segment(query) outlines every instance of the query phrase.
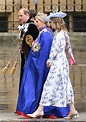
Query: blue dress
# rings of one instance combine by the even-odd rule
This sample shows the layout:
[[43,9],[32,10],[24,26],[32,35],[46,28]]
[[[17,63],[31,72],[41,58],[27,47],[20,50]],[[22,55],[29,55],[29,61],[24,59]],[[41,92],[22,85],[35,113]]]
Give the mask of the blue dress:
[[[48,27],[44,27],[40,32],[40,33],[34,45],[37,44],[39,44],[36,46],[40,47],[36,49],[39,49],[35,51],[35,46],[32,46],[29,56],[27,60],[25,68],[24,73],[22,80],[21,88],[19,93],[17,105],[16,112],[17,113],[21,115],[31,114],[32,113],[38,108],[42,92],[44,83],[45,83],[49,70],[46,65],[46,62],[49,57],[49,55],[53,38],[53,36],[52,32]],[[58,117],[62,117],[67,116],[69,111],[69,107],[59,108],[58,108],[54,106],[46,106],[45,108],[44,106],[44,111],[45,115],[53,115]]]

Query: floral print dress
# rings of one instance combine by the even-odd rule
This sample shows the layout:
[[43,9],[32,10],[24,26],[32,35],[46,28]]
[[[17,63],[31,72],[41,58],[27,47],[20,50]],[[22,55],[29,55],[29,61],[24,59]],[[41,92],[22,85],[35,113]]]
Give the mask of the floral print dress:
[[45,83],[44,86],[40,102],[40,105],[47,106],[51,106],[49,105],[60,107],[66,107],[66,105],[72,103],[70,102],[74,102],[74,98],[73,89],[70,81],[69,74],[69,63],[67,59],[65,51],[66,47],[67,47],[69,54],[72,54],[73,56],[71,47],[70,43],[70,39],[67,33],[63,31],[61,31],[57,33],[54,37],[50,53],[48,61],[51,61],[52,63],[51,67],[49,72]]

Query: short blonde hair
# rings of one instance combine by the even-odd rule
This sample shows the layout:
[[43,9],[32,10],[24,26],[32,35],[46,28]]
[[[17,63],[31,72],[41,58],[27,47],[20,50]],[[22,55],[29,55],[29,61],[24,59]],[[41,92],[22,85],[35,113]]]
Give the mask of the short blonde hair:
[[34,17],[40,20],[41,22],[46,23],[45,20],[45,19],[47,16],[47,15],[43,13],[39,13]]

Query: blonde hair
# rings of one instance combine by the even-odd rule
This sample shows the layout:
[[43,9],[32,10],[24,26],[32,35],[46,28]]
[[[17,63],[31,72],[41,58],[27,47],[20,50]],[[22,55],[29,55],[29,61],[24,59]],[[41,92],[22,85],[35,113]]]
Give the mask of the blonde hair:
[[61,18],[57,17],[53,18],[50,18],[55,25],[57,30],[59,31],[63,30],[67,32],[68,32],[65,21]]
[[34,17],[40,20],[41,22],[46,23],[45,20],[45,19],[47,16],[47,15],[43,13],[39,13]]

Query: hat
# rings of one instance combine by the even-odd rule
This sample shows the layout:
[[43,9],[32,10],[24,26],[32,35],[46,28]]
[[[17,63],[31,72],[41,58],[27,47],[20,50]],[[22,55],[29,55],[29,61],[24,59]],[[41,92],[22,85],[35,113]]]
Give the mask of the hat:
[[52,13],[54,12],[50,13],[50,15],[45,18],[45,20],[47,23],[50,19],[51,18],[57,17],[61,18],[65,18],[63,17],[67,16],[67,14],[63,12],[59,11],[61,12],[56,12]]
[[48,22],[50,20],[50,16],[51,16],[55,13],[50,13],[49,16],[48,15],[45,19],[45,22]]

